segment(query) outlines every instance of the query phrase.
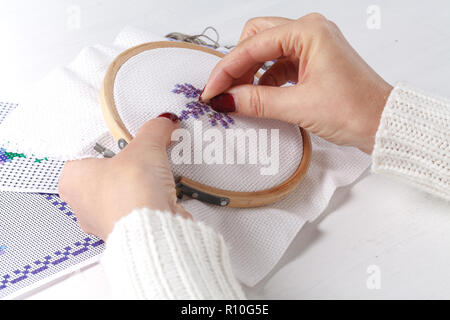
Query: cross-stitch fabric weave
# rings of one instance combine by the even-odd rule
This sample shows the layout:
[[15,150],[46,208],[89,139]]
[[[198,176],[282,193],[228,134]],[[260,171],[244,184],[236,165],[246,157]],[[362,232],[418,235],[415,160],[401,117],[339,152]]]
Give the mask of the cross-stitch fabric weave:
[[76,270],[82,266],[97,261],[104,246],[103,242],[99,239],[84,233],[79,228],[72,210],[56,195],[28,193],[0,192],[0,298],[11,298],[25,293],[69,272]]
[[11,111],[17,107],[17,104],[13,103],[4,102],[0,102],[0,123],[2,123],[2,122]]
[[[36,192],[40,192],[57,193],[58,182],[61,171],[65,161],[56,160],[46,157],[41,158],[37,157],[32,154],[25,154],[21,152],[12,152],[0,145],[0,191]],[[14,109],[19,105],[12,103],[0,102],[0,125],[5,117]]]
[[[179,48],[161,48],[143,52],[131,58],[120,69],[116,76],[114,88],[114,98],[117,109],[125,125],[133,136],[145,122],[165,112],[177,113],[181,120],[180,127],[191,133],[187,162],[172,165],[175,176],[181,175],[207,185],[227,190],[247,192],[265,189],[281,184],[295,172],[302,158],[302,138],[298,126],[274,120],[260,119],[217,113],[206,105],[198,101],[201,92],[208,79],[209,73],[220,60],[217,56],[196,50]],[[206,164],[206,145],[217,144],[219,156]],[[261,164],[259,157],[262,149],[259,143],[263,143],[267,147],[267,151],[262,153],[268,156],[275,155],[272,163]],[[216,132],[220,141],[202,141],[201,135],[209,132]],[[176,141],[173,148],[169,149],[170,159],[174,157],[173,151],[178,150]],[[237,140],[227,139],[227,134],[235,132]],[[204,158],[195,163],[196,155],[200,154]],[[232,157],[227,157],[230,151],[234,151]],[[241,164],[236,163],[238,159],[242,159]],[[276,148],[272,149],[274,140]],[[250,142],[250,135],[254,143]],[[254,159],[250,162],[252,155]]]
[[99,90],[104,76],[109,65],[118,54],[127,49],[145,42],[167,40],[166,38],[141,30],[132,27],[128,27],[118,35],[113,45],[108,46],[96,45],[83,49],[79,54],[67,67],[55,69],[37,83],[33,89],[21,98],[21,107],[14,110],[0,126],[0,145],[6,145],[11,152],[18,152],[62,160],[66,160],[99,156],[93,149],[96,142],[101,142],[104,146],[117,151],[116,145],[109,134],[100,110],[99,99]]
[[[0,145],[5,145],[13,152],[23,152],[56,159],[68,159],[98,156],[92,149],[94,143],[100,141],[106,146],[117,151],[101,115],[98,96],[100,86],[108,65],[116,55],[129,47],[162,38],[149,33],[128,28],[120,34],[112,46],[94,46],[86,49],[67,67],[53,72],[37,85],[23,105],[13,111],[0,126]],[[300,186],[287,198],[275,204],[260,208],[238,209],[211,206],[192,199],[185,199],[182,203],[195,219],[204,221],[223,235],[229,246],[232,265],[236,276],[247,285],[255,285],[273,268],[304,223],[314,220],[326,207],[336,188],[352,183],[370,164],[369,157],[356,149],[336,146],[312,135],[312,158],[310,167]],[[194,103],[195,97],[207,77],[207,69],[211,69],[212,61],[203,70],[201,75],[187,79],[176,78],[177,73],[160,73],[153,76],[164,82],[168,79],[173,79],[155,92],[154,101],[162,97],[180,103],[178,112],[185,127],[194,122],[196,115],[205,126],[222,130],[236,125],[236,118],[215,114]],[[287,130],[295,130],[287,134],[280,133],[280,152],[287,149],[281,145],[286,142],[293,148],[287,156],[278,176],[262,179],[260,175],[242,176],[238,169],[233,176],[224,177],[229,186],[250,190],[255,187],[255,180],[261,181],[261,186],[269,186],[284,174],[288,176],[300,159],[294,157],[301,149],[297,128],[288,125]],[[122,106],[133,106],[127,99],[141,99],[150,114],[153,106],[150,94],[123,96],[119,89],[115,94]],[[209,170],[207,165],[200,165],[200,172],[186,170],[183,174],[199,180],[215,176],[210,172],[196,176],[203,171]],[[207,182],[226,185],[221,179],[212,179]],[[138,128],[130,122],[133,132]],[[130,121],[122,109],[125,121]],[[144,80],[149,80],[150,76],[145,74]],[[299,142],[296,146],[289,139]]]

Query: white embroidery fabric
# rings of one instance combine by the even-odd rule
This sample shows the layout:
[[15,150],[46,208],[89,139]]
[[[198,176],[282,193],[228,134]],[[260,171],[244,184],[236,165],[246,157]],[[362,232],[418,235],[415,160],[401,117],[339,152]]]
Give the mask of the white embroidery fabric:
[[103,251],[104,245],[102,241],[81,231],[78,225],[74,220],[75,216],[63,201],[55,195],[48,195],[29,193],[0,192],[0,298],[11,298],[24,294],[55,279],[99,260],[99,254]]
[[[192,116],[181,121],[181,128],[188,130],[191,134],[190,155],[201,154],[207,145],[214,143],[223,148],[223,156],[218,157],[224,164],[195,164],[193,155],[190,164],[172,164],[175,176],[181,175],[207,185],[233,191],[248,192],[266,189],[280,184],[291,176],[297,168],[301,160],[303,146],[300,131],[297,126],[273,120],[257,119],[232,115],[233,123],[224,122],[223,126],[219,120],[213,127],[210,122],[210,115],[220,115],[210,110],[198,115],[198,120]],[[145,122],[165,112],[170,112],[180,115],[182,110],[189,111],[185,104],[198,102],[198,96],[204,86],[213,67],[220,61],[219,57],[201,51],[179,48],[161,48],[140,53],[129,60],[118,70],[114,86],[114,98],[118,112],[125,125],[133,136]],[[260,154],[258,146],[260,130],[266,130],[267,136],[267,156],[278,153],[277,150],[271,150],[271,144],[273,139],[272,130],[277,130],[279,138],[277,145],[279,149],[279,165],[277,174],[261,175],[262,168],[268,169],[269,164],[249,164],[250,157]],[[234,146],[234,165],[226,164],[226,153],[233,147],[226,145],[226,132],[232,129],[253,130],[257,148],[250,148],[248,141],[242,133],[236,133],[237,139],[242,142],[242,147]],[[194,143],[196,137],[195,124],[204,132],[214,130],[223,138],[222,143],[216,141],[212,142]],[[197,89],[187,88],[188,98],[182,92],[176,93],[172,92],[176,84],[184,85],[186,83]],[[242,164],[236,164],[238,158],[247,160]]]
[[[52,73],[36,86],[24,105],[12,112],[0,127],[0,145],[7,144],[12,151],[28,152],[61,160],[98,156],[92,149],[94,143],[98,141],[117,152],[117,148],[108,133],[100,111],[98,92],[107,67],[114,57],[126,48],[143,43],[162,39],[144,31],[129,28],[120,33],[112,47],[95,46],[84,50],[70,66]],[[204,221],[223,235],[230,248],[230,255],[236,276],[247,285],[252,286],[262,279],[275,265],[305,222],[314,220],[326,207],[336,188],[353,182],[370,164],[369,157],[356,149],[336,146],[312,135],[313,151],[311,165],[301,185],[286,199],[268,207],[244,209],[221,208],[190,199],[183,201],[183,205],[193,214],[194,218]],[[224,187],[232,187],[238,190],[251,190],[256,186],[264,188],[275,184],[285,176],[289,176],[298,164],[301,147],[297,128],[274,122],[265,122],[269,126],[285,126],[288,131],[287,138],[280,138],[280,152],[285,152],[284,165],[280,166],[280,174],[274,178],[251,174],[242,179],[238,170],[230,177],[212,179],[219,169],[204,175],[208,168],[204,164],[182,173],[202,182]],[[168,83],[164,87],[164,97],[187,100],[183,96],[168,92],[171,88]],[[202,77],[182,81],[194,81],[198,87],[206,81],[207,71],[202,69]],[[183,79],[167,73],[154,75],[163,79],[172,77],[174,83]],[[144,92],[141,101],[148,111],[151,97]],[[155,117],[156,111],[150,111],[148,117]],[[162,90],[157,80],[152,83]],[[146,74],[145,81],[149,80],[151,76]],[[132,95],[133,101],[140,97]],[[129,107],[128,103],[122,101],[123,105]],[[123,92],[129,92],[129,85]],[[121,93],[117,90],[116,95],[120,97]],[[206,69],[211,68],[212,60]],[[294,153],[290,147],[297,149]],[[241,121],[257,121],[250,119]]]
[[[33,192],[57,192],[59,176],[65,162],[63,161],[46,158],[38,158],[32,155],[23,155],[9,159],[4,159],[5,153],[9,151],[4,148],[0,144],[0,191]],[[0,125],[5,117],[19,105],[11,103],[0,102]]]

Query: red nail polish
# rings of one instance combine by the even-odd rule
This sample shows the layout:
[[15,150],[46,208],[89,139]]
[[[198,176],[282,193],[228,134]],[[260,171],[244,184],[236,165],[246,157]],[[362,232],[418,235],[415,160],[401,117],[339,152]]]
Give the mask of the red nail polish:
[[161,114],[157,117],[162,117],[167,118],[174,122],[175,123],[179,122],[179,119],[177,115],[173,113],[162,113],[164,114]]
[[233,112],[236,110],[236,107],[234,99],[232,95],[228,93],[223,93],[213,98],[209,101],[209,104],[213,110],[224,113]]
[[206,87],[206,85],[202,90],[199,96],[199,97],[198,101],[201,102],[202,102],[202,95]]

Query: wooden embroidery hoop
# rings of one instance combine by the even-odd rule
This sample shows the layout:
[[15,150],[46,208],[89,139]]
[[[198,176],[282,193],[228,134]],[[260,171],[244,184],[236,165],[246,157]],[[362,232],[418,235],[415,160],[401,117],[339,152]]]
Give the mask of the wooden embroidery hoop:
[[[280,184],[271,188],[252,192],[241,192],[229,191],[208,186],[184,177],[178,177],[176,181],[177,195],[181,198],[183,194],[205,202],[221,206],[240,208],[258,207],[270,204],[279,201],[291,193],[299,184],[306,173],[310,163],[311,157],[311,144],[309,135],[304,129],[300,127],[303,143],[303,148],[302,159],[296,171],[286,180]],[[207,47],[182,42],[163,41],[159,42],[153,42],[144,44],[128,49],[121,54],[112,62],[107,71],[100,92],[100,99],[103,116],[108,127],[113,137],[118,143],[122,150],[133,138],[121,119],[117,110],[114,98],[114,84],[119,68],[131,58],[145,51],[162,48],[182,48],[195,50],[205,52],[222,58],[226,55]]]

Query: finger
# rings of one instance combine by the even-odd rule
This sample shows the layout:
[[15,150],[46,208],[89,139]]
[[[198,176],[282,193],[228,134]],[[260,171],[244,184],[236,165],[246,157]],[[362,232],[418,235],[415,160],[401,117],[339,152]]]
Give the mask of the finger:
[[306,95],[302,94],[304,90],[294,87],[277,87],[254,85],[244,85],[234,87],[226,93],[231,94],[236,104],[236,113],[248,116],[254,117],[276,119],[292,123],[297,123],[299,118],[301,117],[298,106],[307,103]]
[[181,216],[187,219],[192,219],[192,216],[181,204],[177,203],[175,207],[175,212]]
[[[264,30],[293,21],[294,20],[286,18],[280,17],[257,17],[249,20],[246,23],[240,37],[239,43],[247,38],[252,36]],[[248,72],[243,76],[237,80],[233,81],[233,86],[245,84],[252,84],[256,73],[265,63],[261,63],[256,65]]]
[[[77,186],[83,186],[83,188],[92,187],[98,180],[97,178],[101,170],[104,166],[105,162],[109,161],[109,159],[84,159],[82,160],[67,161],[64,166],[58,183],[58,193],[62,199],[71,203],[72,197],[74,193],[78,194]],[[79,199],[81,203],[84,199]]]
[[171,135],[173,131],[179,126],[179,118],[175,114],[169,113],[164,113],[156,118],[146,122],[139,130],[134,138],[130,144],[130,148],[132,146],[143,150],[148,149],[152,149],[159,148],[165,150],[171,142]]
[[169,167],[169,164],[166,150],[171,141],[171,134],[179,125],[179,121],[176,115],[168,113],[167,115],[171,115],[172,120],[164,116],[160,116],[147,122],[140,128],[135,137],[125,148],[124,150],[115,157],[121,159],[126,162],[132,159],[137,163],[138,162],[146,165],[159,166],[163,168]]
[[265,30],[271,28],[284,24],[294,21],[291,19],[280,17],[257,17],[251,19],[247,21],[243,29],[239,42],[243,41],[247,38],[252,36]]
[[245,84],[253,84],[254,82],[255,76],[258,71],[263,65],[263,63],[262,63],[254,65],[246,74],[245,74],[241,77],[233,81],[232,86],[235,86]]
[[273,65],[263,74],[259,80],[258,85],[275,86],[281,86],[289,81],[298,82],[298,60],[294,61],[287,59],[280,59]]
[[231,52],[220,61],[212,71],[207,84],[203,92],[202,97],[202,101],[208,101],[213,97],[223,92],[231,86],[234,80],[238,79],[252,69],[255,65],[276,59],[285,56],[290,56],[294,54],[299,54],[293,45],[298,45],[302,40],[300,35],[293,36],[292,33],[297,29],[292,27],[290,23],[265,30],[258,34],[245,40]]

